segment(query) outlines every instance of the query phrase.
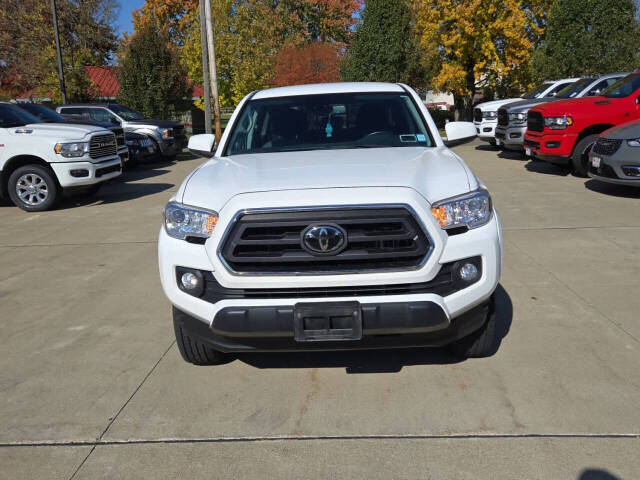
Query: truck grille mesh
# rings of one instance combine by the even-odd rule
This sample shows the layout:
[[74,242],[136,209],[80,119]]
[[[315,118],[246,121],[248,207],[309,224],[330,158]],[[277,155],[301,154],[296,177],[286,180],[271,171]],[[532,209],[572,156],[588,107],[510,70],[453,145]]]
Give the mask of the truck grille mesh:
[[[289,274],[293,273],[308,274],[411,269],[421,265],[430,251],[429,239],[409,210],[403,207],[335,209],[290,212],[247,213],[240,216],[227,232],[220,250],[220,254],[230,269],[238,273]],[[321,226],[326,224],[337,225],[346,233],[346,247],[336,254],[314,255],[303,247],[302,234],[309,226]]]
[[593,147],[592,152],[598,154],[608,156],[615,154],[622,144],[622,140],[614,139],[599,138]]
[[501,107],[498,111],[498,125],[503,126],[507,126],[509,123],[508,114],[506,109]]
[[536,111],[529,111],[528,118],[527,122],[529,122],[527,126],[529,130],[537,132],[544,132],[544,120],[543,116],[540,112]]
[[96,135],[91,138],[90,145],[90,157],[94,159],[116,154],[116,136],[112,133],[108,134],[102,135]]

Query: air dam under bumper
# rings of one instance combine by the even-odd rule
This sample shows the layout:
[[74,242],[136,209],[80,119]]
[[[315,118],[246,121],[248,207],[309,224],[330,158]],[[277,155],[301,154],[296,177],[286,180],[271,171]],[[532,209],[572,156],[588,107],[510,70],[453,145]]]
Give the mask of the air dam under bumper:
[[362,328],[361,337],[353,340],[327,341],[300,341],[295,338],[296,321],[294,314],[296,307],[291,305],[244,307],[228,307],[219,311],[210,326],[180,311],[174,317],[177,321],[176,329],[180,328],[190,336],[208,344],[217,350],[225,352],[329,350],[353,350],[387,348],[426,347],[443,346],[468,335],[482,326],[491,307],[490,302],[486,301],[457,318],[449,319],[443,309],[435,302],[417,301],[413,302],[371,304],[365,303],[360,305]]

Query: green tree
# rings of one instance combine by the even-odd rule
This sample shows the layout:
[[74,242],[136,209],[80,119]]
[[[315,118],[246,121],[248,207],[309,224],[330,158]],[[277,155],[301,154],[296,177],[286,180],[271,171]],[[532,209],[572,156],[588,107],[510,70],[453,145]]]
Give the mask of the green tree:
[[544,41],[534,53],[532,65],[534,77],[539,80],[632,70],[638,67],[640,59],[640,31],[636,7],[633,0],[556,0],[550,12]]
[[179,60],[175,47],[170,45],[167,33],[157,28],[152,22],[140,28],[128,41],[128,45],[121,54],[119,80],[120,86],[118,101],[151,117],[168,118],[187,109],[190,103],[191,88],[188,84],[185,72]]
[[357,27],[351,43],[347,51],[347,56],[342,66],[342,75],[346,81],[375,81],[408,83],[415,87],[421,87],[425,82],[425,72],[420,63],[420,58],[410,9],[406,0],[367,0],[361,21]]

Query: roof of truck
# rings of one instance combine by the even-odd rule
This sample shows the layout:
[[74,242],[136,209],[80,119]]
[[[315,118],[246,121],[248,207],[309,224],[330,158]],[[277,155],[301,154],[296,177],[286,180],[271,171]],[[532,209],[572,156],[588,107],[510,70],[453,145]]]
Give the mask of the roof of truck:
[[252,99],[262,99],[288,96],[307,95],[347,93],[399,92],[400,93],[405,91],[403,87],[399,84],[378,82],[338,82],[334,83],[326,83],[279,87],[262,90],[255,93]]

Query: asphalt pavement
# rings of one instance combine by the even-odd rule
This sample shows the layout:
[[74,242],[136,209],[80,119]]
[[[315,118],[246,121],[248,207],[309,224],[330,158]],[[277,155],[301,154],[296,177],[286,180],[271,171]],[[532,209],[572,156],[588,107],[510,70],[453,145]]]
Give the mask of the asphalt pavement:
[[185,154],[180,161],[131,170],[93,196],[68,199],[56,211],[30,214],[5,204],[0,210],[0,479],[241,478],[356,478],[633,480],[640,477],[640,338],[638,279],[640,260],[640,189],[605,185],[571,176],[561,169],[473,142],[455,149],[487,185],[502,219],[504,238],[504,272],[498,292],[501,344],[492,358],[459,361],[444,349],[424,349],[336,353],[244,355],[225,367],[194,367],[183,362],[174,341],[170,306],[162,293],[157,271],[156,240],[164,205],[185,176],[203,160]]

